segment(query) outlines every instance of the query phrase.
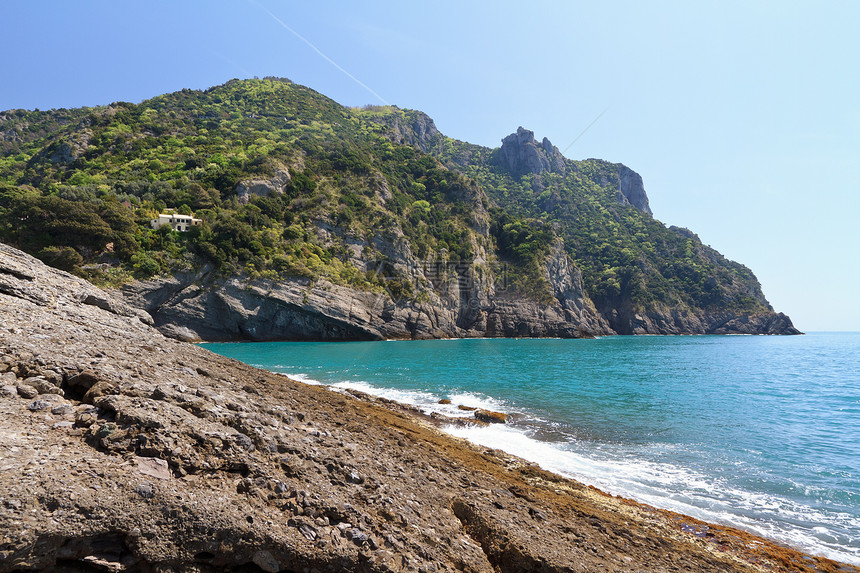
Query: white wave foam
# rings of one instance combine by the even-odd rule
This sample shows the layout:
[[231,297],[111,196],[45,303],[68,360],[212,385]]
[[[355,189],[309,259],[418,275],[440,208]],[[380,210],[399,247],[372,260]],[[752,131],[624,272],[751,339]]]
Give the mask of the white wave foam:
[[539,464],[542,468],[596,487],[611,494],[632,498],[650,505],[682,513],[705,521],[738,527],[764,537],[787,543],[808,552],[860,566],[860,540],[853,539],[844,532],[853,529],[852,516],[845,514],[826,513],[775,495],[747,491],[732,487],[718,480],[681,467],[628,457],[617,458],[612,454],[602,454],[590,447],[587,455],[576,450],[587,446],[568,443],[540,442],[509,426],[494,425],[487,427],[446,427],[447,432],[483,446],[502,450]]
[[[808,552],[860,566],[860,541],[845,533],[856,529],[851,515],[826,513],[775,495],[748,491],[733,487],[716,478],[674,465],[653,462],[629,452],[618,452],[617,448],[589,443],[540,441],[529,436],[526,428],[507,425],[493,425],[486,427],[446,427],[448,433],[487,447],[499,449],[539,464],[542,468],[596,487],[613,495],[621,495],[657,507],[674,511],[710,522],[739,527],[761,536],[789,544]],[[472,417],[474,412],[457,409],[460,405],[510,413],[514,410],[506,403],[481,393],[459,392],[443,395],[421,390],[406,390],[377,386],[361,381],[349,381],[327,384],[302,373],[286,374],[295,380],[312,385],[325,385],[336,391],[351,389],[413,406],[428,414],[435,412],[452,417]],[[450,399],[452,404],[438,404],[441,398]]]
[[312,385],[324,385],[324,383],[320,381],[311,378],[307,375],[303,373],[280,373],[294,380],[305,384]]
[[505,407],[504,403],[482,394],[464,392],[447,396],[452,404],[439,404],[443,396],[430,392],[419,390],[405,390],[386,387],[380,387],[361,381],[345,381],[328,385],[334,390],[351,389],[416,407],[426,414],[437,413],[450,417],[458,417],[469,418],[474,416],[473,410],[460,410],[457,405],[463,405],[472,408],[486,409],[510,413]]
[[415,390],[403,390],[386,387],[378,387],[362,381],[344,381],[335,383],[328,385],[333,389],[348,389],[353,390],[399,402],[420,407],[433,402],[435,397],[431,393]]
[[506,413],[510,413],[510,409],[508,405],[501,401],[493,398],[487,395],[469,392],[448,393],[447,398],[451,401],[455,408],[458,405],[496,411],[501,411]]

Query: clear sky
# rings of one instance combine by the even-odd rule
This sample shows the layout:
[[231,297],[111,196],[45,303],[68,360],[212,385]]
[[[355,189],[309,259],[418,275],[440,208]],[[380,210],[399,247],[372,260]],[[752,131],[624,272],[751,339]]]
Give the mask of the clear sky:
[[546,137],[573,159],[594,157],[624,163],[642,175],[656,219],[692,229],[707,244],[754,270],[775,309],[789,314],[801,330],[860,330],[860,32],[860,2],[645,2],[437,1],[432,3],[253,0],[46,1],[0,0],[4,39],[0,108],[57,108],[140,100],[184,88],[203,89],[236,78],[283,76],[310,87],[347,106],[384,102],[427,112],[446,136],[493,147],[520,125]]

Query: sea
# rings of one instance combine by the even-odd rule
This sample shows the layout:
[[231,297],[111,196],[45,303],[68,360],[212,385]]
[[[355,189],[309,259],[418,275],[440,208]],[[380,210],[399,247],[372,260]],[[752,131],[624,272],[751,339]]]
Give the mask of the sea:
[[[616,336],[593,339],[468,339],[421,341],[220,343],[201,345],[217,353],[312,384],[325,384],[334,390],[355,389],[451,416],[470,416],[456,407],[460,404],[508,413],[508,423],[481,427],[450,426],[446,431],[487,447],[500,449],[534,462],[546,469],[612,493],[716,523],[734,526],[812,553],[860,566],[860,333],[812,333],[801,336]],[[451,399],[452,405],[438,404],[441,399]]]

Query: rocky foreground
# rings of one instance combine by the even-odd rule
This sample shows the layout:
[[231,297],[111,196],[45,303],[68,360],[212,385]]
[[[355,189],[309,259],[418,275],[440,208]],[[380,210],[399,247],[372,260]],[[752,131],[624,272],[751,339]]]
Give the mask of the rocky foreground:
[[476,447],[441,433],[426,419],[402,406],[339,394],[262,371],[164,336],[150,326],[150,318],[73,276],[51,269],[22,253],[0,244],[0,571],[472,571],[860,571],[822,558],[812,557],[732,529],[708,524],[604,494],[497,451]]

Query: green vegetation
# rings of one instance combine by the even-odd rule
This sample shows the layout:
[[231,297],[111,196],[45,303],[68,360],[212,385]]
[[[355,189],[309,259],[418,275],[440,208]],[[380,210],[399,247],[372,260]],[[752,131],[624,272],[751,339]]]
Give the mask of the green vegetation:
[[[100,264],[119,265],[143,278],[192,265],[194,254],[216,265],[224,274],[244,272],[253,277],[321,277],[362,288],[374,288],[384,278],[361,272],[348,259],[347,241],[371,242],[376,235],[391,236],[401,229],[420,258],[445,250],[450,258],[469,259],[474,239],[469,206],[458,198],[470,184],[461,174],[448,172],[435,159],[406,146],[392,144],[383,134],[385,126],[373,123],[313,91],[283,80],[235,81],[204,92],[184,90],[135,105],[121,102],[100,108],[43,112],[10,111],[3,114],[4,130],[17,136],[3,140],[0,161],[0,237],[55,265],[98,280]],[[234,192],[240,180],[270,179],[279,170],[291,175],[281,194],[251,195],[246,204]],[[149,221],[167,208],[202,218],[204,224],[186,233],[150,228]],[[335,228],[337,232],[322,238],[319,227]]]
[[550,302],[552,290],[542,270],[543,262],[549,254],[550,246],[555,236],[540,220],[518,218],[500,209],[493,209],[490,231],[496,242],[499,255],[509,263],[507,277],[510,285],[514,290],[541,302]]
[[[617,201],[617,165],[597,160],[569,162],[565,173],[527,174],[515,179],[499,165],[498,152],[441,136],[422,113],[388,106],[349,109],[307,88],[273,78],[231,82],[205,91],[184,90],[136,104],[119,102],[103,107],[68,110],[0,112],[0,240],[15,244],[50,264],[104,284],[117,284],[132,277],[145,278],[209,262],[223,274],[243,273],[252,278],[308,277],[425,301],[427,285],[415,284],[397,271],[382,247],[405,241],[407,250],[422,261],[471,261],[478,253],[509,264],[511,285],[522,295],[548,302],[551,291],[543,266],[557,236],[582,270],[586,291],[604,313],[626,302],[638,310],[666,304],[694,309],[760,310],[767,305],[750,270],[725,259],[684,230],[668,229],[650,216]],[[204,223],[185,232],[151,228],[149,221],[167,209],[201,218]]]
[[565,174],[549,172],[514,177],[498,164],[498,151],[447,139],[440,157],[449,167],[458,169],[477,181],[501,210],[509,214],[540,223],[563,238],[567,251],[581,269],[586,290],[599,309],[607,313],[622,304],[630,303],[634,310],[645,310],[659,306],[683,307],[691,310],[720,309],[748,312],[768,310],[768,305],[752,272],[744,266],[726,259],[686,230],[667,227],[649,215],[616,200],[619,190],[617,171],[620,166],[600,160],[569,161]]

